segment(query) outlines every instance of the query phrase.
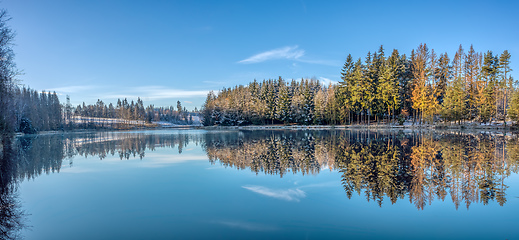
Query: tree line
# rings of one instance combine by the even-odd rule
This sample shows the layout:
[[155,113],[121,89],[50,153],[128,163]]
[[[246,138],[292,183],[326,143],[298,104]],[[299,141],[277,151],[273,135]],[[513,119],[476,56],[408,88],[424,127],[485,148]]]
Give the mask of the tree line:
[[133,100],[129,101],[126,98],[122,100],[118,99],[115,107],[112,103],[106,104],[101,100],[98,99],[96,103],[87,105],[83,101],[83,105],[79,105],[75,108],[69,108],[69,104],[66,105],[66,119],[70,119],[75,116],[90,118],[114,118],[128,120],[138,120],[150,123],[154,121],[164,121],[179,124],[193,124],[193,115],[197,115],[197,110],[190,112],[185,107],[183,108],[180,101],[177,101],[177,106],[176,110],[173,106],[165,107],[155,107],[152,105],[145,107],[143,102],[139,97],[135,103]]
[[515,121],[519,120],[519,95],[516,82],[511,75],[510,61],[511,55],[507,50],[500,54],[494,54],[491,50],[484,53],[476,52],[472,45],[466,52],[460,44],[452,60],[447,53],[437,54],[434,49],[430,50],[426,44],[420,44],[417,49],[412,50],[409,57],[395,49],[387,57],[383,45],[376,51],[356,60],[349,54],[341,71],[341,82],[324,86],[314,79],[307,79],[286,81],[280,77],[259,82],[255,80],[246,86],[237,86],[220,90],[217,94],[210,92],[207,97],[202,109],[204,125],[236,125],[281,123],[288,124],[345,124],[378,122],[393,123],[411,120],[415,123],[455,122],[470,121],[481,123],[488,123],[510,119]]
[[38,131],[45,131],[62,129],[63,118],[62,117],[62,107],[58,97],[55,92],[52,93],[43,91],[39,93],[38,91],[23,87],[22,88],[16,87],[13,94],[13,107],[15,131],[26,133],[35,133]]
[[[316,79],[303,79],[299,81],[292,80],[291,82],[287,82],[281,78],[275,80],[271,79],[258,82],[255,80],[247,86],[237,86],[233,88],[223,89],[217,95],[212,92],[209,93],[202,109],[203,121],[203,125],[237,125],[256,124],[279,123],[279,122],[309,124],[313,123],[315,118],[315,105],[314,101],[315,97],[318,93],[322,95],[323,91],[328,89],[322,87]],[[321,119],[319,115],[316,118]]]

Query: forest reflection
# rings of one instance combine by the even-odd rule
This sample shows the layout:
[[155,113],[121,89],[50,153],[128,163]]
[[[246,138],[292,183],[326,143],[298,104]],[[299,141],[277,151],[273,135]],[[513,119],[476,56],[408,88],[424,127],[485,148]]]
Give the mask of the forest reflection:
[[161,148],[174,148],[180,155],[188,144],[197,144],[206,152],[210,163],[243,170],[250,170],[256,173],[284,176],[291,173],[317,174],[324,169],[341,172],[341,181],[346,197],[351,198],[357,194],[381,206],[388,201],[392,203],[406,199],[420,210],[435,200],[451,199],[457,209],[461,205],[467,208],[474,203],[487,203],[494,201],[501,205],[506,204],[506,179],[513,173],[517,173],[519,158],[519,140],[515,135],[491,134],[477,134],[454,132],[443,132],[407,133],[395,131],[383,132],[353,131],[294,131],[272,130],[268,131],[189,131],[170,134],[123,132],[108,132],[42,135],[17,137],[3,142],[0,154],[0,206],[0,239],[8,238],[24,226],[24,215],[16,196],[16,187],[20,181],[59,171],[62,166],[73,165],[74,156],[103,159],[111,155],[123,160],[136,158],[145,160],[146,152]]
[[506,188],[505,180],[512,172],[517,173],[519,150],[518,138],[514,136],[506,136],[498,134],[477,134],[449,132],[408,133],[398,132],[336,131],[274,131],[266,132],[252,131],[250,132],[232,133],[206,136],[205,149],[211,162],[220,162],[226,166],[242,169],[248,168],[257,173],[276,174],[282,177],[289,172],[307,174],[315,174],[326,168],[337,170],[342,173],[342,183],[347,197],[351,198],[354,193],[365,196],[368,201],[376,201],[381,207],[386,197],[393,204],[399,199],[408,198],[418,209],[422,209],[436,199],[444,201],[447,197],[451,199],[457,209],[461,204],[468,208],[473,203],[487,204],[491,201],[497,201],[501,206],[506,203]]
[[0,141],[0,239],[19,239],[20,230],[26,227],[25,219],[27,215],[23,210],[17,195],[17,188],[20,182],[26,179],[33,179],[44,173],[48,174],[60,171],[63,165],[73,165],[73,157],[78,155],[86,158],[93,157],[104,159],[109,155],[117,156],[122,160],[133,158],[144,159],[146,149],[151,152],[157,148],[176,148],[180,154],[189,142],[199,144],[202,139],[201,135],[195,134],[176,134],[164,135],[118,132],[100,132],[96,133],[30,135],[13,138],[5,138]]

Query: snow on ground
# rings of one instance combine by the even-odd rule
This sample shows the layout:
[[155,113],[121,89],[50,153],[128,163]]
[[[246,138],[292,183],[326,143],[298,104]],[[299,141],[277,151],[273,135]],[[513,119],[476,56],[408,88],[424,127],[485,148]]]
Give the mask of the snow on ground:
[[193,126],[201,126],[201,124],[199,123],[197,124],[196,122],[190,125],[184,124],[177,124],[169,122],[163,121],[154,121],[153,124],[156,124],[164,128],[182,127]]

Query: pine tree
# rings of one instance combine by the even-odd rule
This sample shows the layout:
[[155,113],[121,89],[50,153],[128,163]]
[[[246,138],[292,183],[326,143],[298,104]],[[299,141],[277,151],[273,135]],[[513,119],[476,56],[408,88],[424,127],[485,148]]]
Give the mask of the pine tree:
[[[429,72],[428,66],[430,55],[428,47],[424,44],[420,44],[412,59],[411,58],[412,64],[413,83],[412,98],[413,108],[418,111],[420,123],[422,122],[425,114],[429,114],[429,112],[424,112],[429,109],[430,109],[433,101],[430,90],[427,84]],[[430,117],[426,115],[425,117]]]
[[365,82],[362,63],[360,57],[355,64],[354,69],[352,73],[352,77],[351,94],[349,100],[350,105],[355,112],[357,117],[358,122],[360,114],[364,109],[364,92]]
[[492,118],[496,115],[496,94],[498,79],[497,81],[498,71],[498,61],[497,57],[492,55],[494,54],[490,51],[484,54],[483,64],[481,68],[481,78],[484,83],[483,91],[480,95],[479,104],[480,108],[479,110],[480,116],[480,120],[484,122],[490,122]]
[[467,112],[467,100],[464,80],[460,77],[456,77],[450,85],[448,85],[443,105],[442,114],[444,119],[451,121],[458,121],[460,124]]
[[451,72],[450,60],[447,54],[448,53],[445,53],[440,55],[440,57],[438,61],[438,67],[435,71],[436,80],[435,87],[435,96],[439,104],[442,104],[445,94],[448,80],[451,78],[452,70]]
[[508,115],[511,119],[511,120],[516,122],[516,125],[519,120],[519,91],[515,90],[517,91],[513,91],[511,98],[510,103],[508,110]]
[[[401,101],[400,108],[401,114],[403,117],[407,117],[411,115],[413,111],[412,104],[412,98],[411,100],[413,86],[412,75],[412,65],[410,61],[404,53],[400,58],[399,62],[399,66],[400,66],[398,75],[399,83],[399,93]],[[413,58],[414,49],[412,52],[411,59]]]
[[336,103],[338,116],[337,117],[341,123],[345,123],[348,118],[348,123],[352,123],[351,122],[350,114],[352,107],[350,107],[356,104],[352,98],[352,94],[356,87],[356,83],[353,75],[356,65],[350,53],[347,58],[341,73],[341,80],[338,87],[335,91],[335,101]]
[[509,50],[506,50],[500,55],[499,60],[500,80],[499,84],[502,89],[503,93],[504,94],[502,103],[503,115],[506,121],[506,111],[508,103],[508,99],[511,91],[513,87],[513,81],[510,81],[509,73],[513,70],[510,67],[510,62],[511,54],[507,51]]
[[302,89],[301,93],[302,97],[302,123],[307,125],[313,123],[314,117],[315,104],[314,101],[314,94],[315,94],[312,88],[312,82],[309,82],[308,79],[305,79],[302,84]]
[[292,95],[289,86],[283,85],[280,88],[279,98],[276,100],[278,101],[277,106],[278,106],[277,111],[277,118],[285,124],[292,122],[291,113]]
[[392,110],[394,117],[394,112],[396,108],[400,103],[398,84],[397,73],[398,75],[398,67],[397,62],[400,56],[393,54],[386,63],[385,61],[380,68],[380,74],[379,81],[377,87],[378,97],[380,101],[383,105],[387,111],[388,120],[390,119]]
[[327,89],[327,93],[326,112],[326,118],[329,120],[328,124],[336,125],[338,120],[337,118],[338,114],[337,104],[336,93],[336,88],[334,85],[330,84]]
[[468,103],[469,119],[474,118],[477,114],[476,110],[478,109],[477,102],[478,94],[483,90],[483,86],[480,84],[478,84],[478,75],[480,71],[479,68],[479,54],[475,52],[472,44],[469,50],[465,57],[464,65],[463,72],[464,70],[465,81],[468,98]]
[[327,108],[328,96],[328,92],[326,88],[321,88],[315,95],[314,100],[314,104],[315,108],[314,113],[314,123],[317,124],[325,124],[329,122],[329,120],[327,117]]
[[376,98],[376,65],[373,61],[373,59],[377,59],[377,55],[376,53],[372,55],[369,51],[365,59],[365,65],[362,66],[363,74],[361,78],[361,95],[362,93],[361,100],[361,106],[365,113],[366,120],[368,127],[370,123],[370,118],[372,114],[373,108],[376,106],[374,101]]

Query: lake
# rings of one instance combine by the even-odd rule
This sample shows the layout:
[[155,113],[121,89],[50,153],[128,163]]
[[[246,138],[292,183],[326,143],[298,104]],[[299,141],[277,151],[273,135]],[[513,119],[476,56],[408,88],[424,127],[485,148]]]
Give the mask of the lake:
[[509,133],[433,131],[417,132],[406,131],[302,130],[241,131],[237,130],[161,130],[153,131],[62,133],[16,137],[8,147],[4,145],[1,160],[0,228],[3,238],[20,236],[29,239],[362,239],[517,239],[519,219],[519,136]]

